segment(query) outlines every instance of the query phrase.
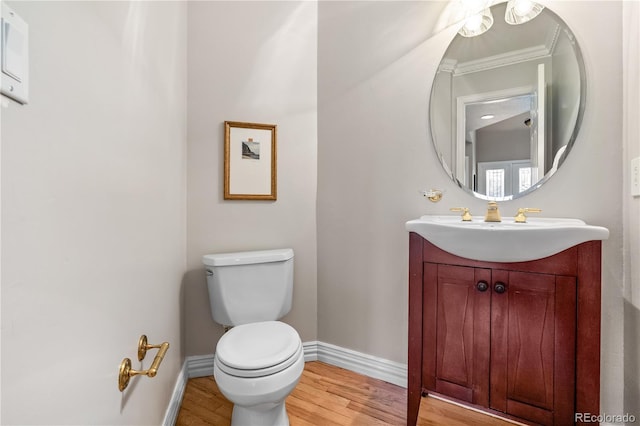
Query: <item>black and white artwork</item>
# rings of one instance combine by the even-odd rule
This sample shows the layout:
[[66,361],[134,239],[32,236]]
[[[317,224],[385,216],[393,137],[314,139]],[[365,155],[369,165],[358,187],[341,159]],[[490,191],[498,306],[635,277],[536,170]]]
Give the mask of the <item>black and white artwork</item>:
[[252,139],[254,138],[249,138],[245,141],[242,141],[242,159],[260,160],[260,142]]

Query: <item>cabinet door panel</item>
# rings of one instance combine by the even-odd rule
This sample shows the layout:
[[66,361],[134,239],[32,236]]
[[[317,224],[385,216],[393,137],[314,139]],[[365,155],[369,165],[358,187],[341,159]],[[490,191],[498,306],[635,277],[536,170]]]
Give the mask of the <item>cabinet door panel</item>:
[[[501,412],[507,412],[507,376],[508,354],[506,350],[508,339],[508,298],[510,289],[508,286],[506,293],[500,294],[493,294],[495,300],[492,300],[491,319],[491,330],[490,381],[490,407]],[[509,283],[509,272],[501,270],[493,270],[492,285],[496,282]]]
[[553,424],[557,400],[570,401],[566,406],[573,405],[573,394],[558,394],[564,392],[558,386],[558,373],[561,368],[572,368],[558,362],[561,354],[572,351],[575,346],[575,322],[566,323],[565,318],[575,316],[575,279],[565,277],[561,280],[552,275],[516,272],[494,271],[494,282],[500,280],[506,284],[508,290],[501,294],[494,292],[492,302],[491,397],[491,408],[544,424]]
[[510,285],[508,319],[508,371],[507,375],[508,387],[508,398],[549,410],[553,410],[553,375],[555,307],[555,276],[512,273],[509,281]]
[[489,331],[487,325],[490,318],[490,291],[481,292],[476,287],[477,282],[483,280],[489,283],[491,279],[491,270],[447,265],[437,265],[437,280],[436,301],[437,319],[435,325],[435,391],[470,402],[486,405],[488,401]]
[[[576,404],[576,358],[577,332],[578,290],[576,277],[570,276],[556,276],[556,311],[555,344],[554,393],[554,425],[574,424],[574,413],[578,411]],[[591,373],[599,376],[599,371]]]
[[437,311],[437,297],[438,265],[431,263],[424,263],[423,268],[423,317],[422,364],[422,387],[430,391],[436,391],[436,349],[437,343],[436,339]]
[[439,267],[438,282],[438,313],[437,336],[438,345],[437,356],[437,378],[446,381],[470,388],[472,384],[473,360],[473,324],[475,303],[474,270],[470,268],[451,267],[443,264]]

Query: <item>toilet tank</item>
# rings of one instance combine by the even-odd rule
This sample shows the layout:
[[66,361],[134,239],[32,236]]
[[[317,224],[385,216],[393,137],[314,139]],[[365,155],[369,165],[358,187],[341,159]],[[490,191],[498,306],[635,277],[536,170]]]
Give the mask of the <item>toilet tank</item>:
[[208,290],[212,317],[215,322],[224,325],[234,326],[248,323],[280,319],[290,311],[292,303],[293,281],[293,262],[294,254],[292,249],[269,250],[213,254],[203,256],[203,262],[206,268]]

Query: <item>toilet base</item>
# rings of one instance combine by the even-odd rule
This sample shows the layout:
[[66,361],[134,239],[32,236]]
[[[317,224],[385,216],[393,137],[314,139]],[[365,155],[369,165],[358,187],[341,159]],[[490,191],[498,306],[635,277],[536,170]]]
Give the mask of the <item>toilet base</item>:
[[250,407],[245,407],[234,405],[232,413],[232,417],[231,426],[289,426],[289,420],[287,415],[284,401],[278,404],[268,403]]
[[216,358],[214,364],[214,377],[220,391],[227,399],[233,403],[232,419],[231,426],[289,426],[289,421],[285,406],[285,400],[294,389],[301,378],[304,367],[304,355],[300,344],[299,351],[293,356],[297,359],[291,366],[282,371],[269,376],[252,378],[243,378],[230,375],[221,370]]

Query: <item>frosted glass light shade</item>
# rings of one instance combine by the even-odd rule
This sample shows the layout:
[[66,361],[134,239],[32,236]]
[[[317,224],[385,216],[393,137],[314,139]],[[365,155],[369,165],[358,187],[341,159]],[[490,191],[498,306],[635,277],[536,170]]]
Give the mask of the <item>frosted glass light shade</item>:
[[544,6],[530,0],[509,0],[506,7],[505,16],[505,20],[508,24],[515,25],[521,24],[529,21],[536,17],[544,8]]
[[481,12],[473,15],[466,18],[463,27],[457,32],[461,35],[465,37],[472,37],[477,36],[485,32],[490,29],[493,24],[493,17],[491,11],[487,8]]

